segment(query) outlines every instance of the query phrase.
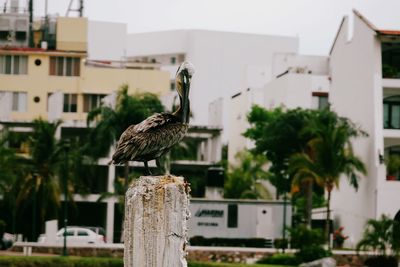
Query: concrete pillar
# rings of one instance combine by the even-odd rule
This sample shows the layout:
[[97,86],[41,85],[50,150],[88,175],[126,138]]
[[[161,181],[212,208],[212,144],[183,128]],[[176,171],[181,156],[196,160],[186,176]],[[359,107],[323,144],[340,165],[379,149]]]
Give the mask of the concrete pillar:
[[184,181],[183,177],[178,177],[170,175],[163,176],[143,176],[131,185],[126,194],[125,202],[124,241],[125,248],[124,253],[124,267],[186,267],[187,263],[185,258],[186,254],[187,232],[187,221],[190,215],[188,194],[189,190],[188,184]]
[[107,204],[107,209],[106,228],[106,233],[107,243],[113,243],[114,225],[114,218],[115,206],[115,202],[113,201],[108,201]]
[[[106,226],[106,234],[107,242],[109,243],[113,243],[114,225],[114,221],[115,205],[116,201],[113,199],[108,198],[110,199],[107,199],[107,205]],[[115,189],[114,188],[115,172],[116,168],[115,165],[109,165],[108,168],[108,175],[107,192],[112,193],[113,193]]]

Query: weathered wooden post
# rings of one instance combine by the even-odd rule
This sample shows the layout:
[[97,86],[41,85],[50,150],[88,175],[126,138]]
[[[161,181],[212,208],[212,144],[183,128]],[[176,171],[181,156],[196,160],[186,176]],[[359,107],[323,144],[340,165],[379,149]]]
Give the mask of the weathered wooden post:
[[189,187],[182,177],[178,177],[170,175],[163,176],[142,176],[137,181],[132,184],[126,193],[125,203],[124,240],[125,247],[124,254],[124,267],[187,267],[186,259],[187,225],[187,221],[190,215],[189,208]]

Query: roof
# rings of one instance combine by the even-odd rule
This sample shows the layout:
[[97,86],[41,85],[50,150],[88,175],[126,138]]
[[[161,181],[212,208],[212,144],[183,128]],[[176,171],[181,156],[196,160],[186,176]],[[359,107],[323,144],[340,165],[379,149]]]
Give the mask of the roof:
[[[400,30],[391,30],[379,29],[371,22],[363,16],[360,12],[355,9],[353,9],[353,12],[355,16],[356,16],[368,26],[371,30],[375,31],[378,35],[385,36],[400,36]],[[335,38],[330,50],[329,54],[331,54],[336,43],[339,33],[340,32],[347,17],[348,16],[344,16],[342,19],[341,23],[336,34]]]
[[361,19],[367,26],[378,34],[381,35],[400,35],[400,30],[391,30],[379,29],[362,15],[361,13],[354,9],[353,12],[353,13]]
[[379,29],[375,31],[377,32],[377,33],[381,35],[400,35],[400,30],[381,30]]
[[54,50],[48,50],[40,48],[23,47],[5,46],[0,46],[0,52],[16,53],[33,54],[63,54],[61,55],[67,54],[83,56],[86,56],[86,52],[74,51]]

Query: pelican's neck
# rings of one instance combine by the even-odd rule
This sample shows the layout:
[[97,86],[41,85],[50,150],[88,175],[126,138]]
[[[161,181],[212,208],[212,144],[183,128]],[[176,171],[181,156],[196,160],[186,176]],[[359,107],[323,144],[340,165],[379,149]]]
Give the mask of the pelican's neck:
[[182,123],[189,123],[190,113],[190,102],[188,98],[182,98],[180,95],[179,97],[180,103],[177,109],[173,114],[179,118]]

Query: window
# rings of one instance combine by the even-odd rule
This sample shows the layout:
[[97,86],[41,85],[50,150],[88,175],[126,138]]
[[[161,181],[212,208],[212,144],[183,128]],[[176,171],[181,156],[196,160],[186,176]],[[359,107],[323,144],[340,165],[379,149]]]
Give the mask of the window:
[[384,128],[387,129],[400,129],[400,96],[393,96],[391,97],[385,98],[383,102],[383,113],[384,119],[383,117]]
[[80,58],[76,57],[50,57],[50,67],[49,74],[55,76],[79,76],[80,74]]
[[0,55],[0,74],[27,74],[27,56],[15,55]]
[[[71,229],[67,229],[66,232],[66,236],[74,236],[75,232],[75,230]],[[65,231],[60,234],[62,236],[64,236]]]
[[63,112],[69,113],[73,113],[77,112],[77,95],[75,94],[64,94]]
[[89,236],[88,232],[84,230],[78,230],[78,236]]
[[175,90],[175,81],[171,81],[170,84],[170,89],[171,91]]
[[10,32],[8,31],[0,31],[0,40],[4,41],[8,40],[9,36],[10,36]]
[[312,107],[316,109],[323,109],[328,107],[329,105],[328,93],[324,92],[313,92],[312,95]]
[[12,99],[12,111],[19,112],[26,112],[27,110],[27,93],[25,92],[13,92]]
[[171,64],[176,64],[176,57],[171,57],[170,60]]
[[106,96],[105,94],[85,94],[84,97],[84,103],[83,110],[84,112],[88,112],[96,108],[101,106],[101,102],[102,98]]
[[238,226],[238,205],[236,204],[228,204],[228,220],[227,224],[228,228],[237,228]]
[[382,43],[382,72],[383,78],[400,78],[400,44],[395,42],[391,43]]

